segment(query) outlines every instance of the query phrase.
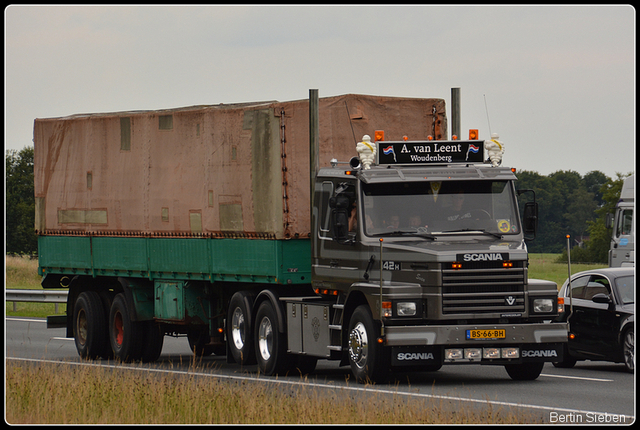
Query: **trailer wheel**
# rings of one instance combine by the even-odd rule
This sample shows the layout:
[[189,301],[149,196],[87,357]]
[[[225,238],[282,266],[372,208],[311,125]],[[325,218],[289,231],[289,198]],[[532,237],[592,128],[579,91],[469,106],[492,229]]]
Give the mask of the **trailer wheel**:
[[352,315],[349,326],[348,352],[351,369],[353,374],[358,382],[362,383],[369,382],[383,382],[387,377],[389,372],[390,356],[389,351],[384,348],[377,340],[379,329],[375,323],[367,305],[362,305],[357,307]]
[[120,293],[115,296],[111,307],[109,321],[109,337],[111,345],[115,358],[124,361],[134,361],[141,358],[141,339],[140,332],[141,327],[136,323],[131,321],[130,314],[124,295]]
[[519,364],[505,365],[505,368],[510,377],[514,380],[522,381],[525,380],[533,380],[537,379],[541,372],[544,366],[544,362],[537,362],[533,363],[525,363]]
[[153,321],[144,321],[141,325],[143,336],[143,343],[141,353],[141,360],[144,362],[155,362],[159,357],[163,348],[164,332],[161,325]]
[[241,365],[249,365],[257,363],[254,351],[254,346],[253,333],[251,321],[251,310],[252,296],[243,292],[237,292],[232,297],[229,304],[228,313],[226,322],[227,334],[227,342],[229,350],[234,360]]
[[99,357],[108,358],[109,354],[108,335],[108,329],[106,315],[103,309],[102,301],[97,293],[93,291],[85,291],[80,294],[76,300],[73,313],[73,331],[76,347],[79,354],[82,358],[89,359],[95,359]]
[[271,302],[267,300],[261,303],[256,314],[255,337],[255,344],[257,363],[259,368],[262,373],[269,376],[286,372],[290,366],[290,356],[287,355],[286,348],[286,336],[279,331],[277,314]]

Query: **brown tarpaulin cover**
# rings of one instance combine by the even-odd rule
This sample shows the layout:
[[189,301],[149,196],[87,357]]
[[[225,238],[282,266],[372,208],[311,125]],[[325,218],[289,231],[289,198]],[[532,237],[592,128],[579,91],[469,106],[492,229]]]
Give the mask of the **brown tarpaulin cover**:
[[[309,100],[287,102],[263,102],[226,105],[201,106],[153,111],[76,115],[61,118],[35,119],[34,126],[36,229],[39,234],[81,234],[179,236],[203,235],[208,237],[305,238],[309,236]],[[385,130],[385,140],[401,140],[405,135],[412,140],[419,140],[435,133],[437,139],[447,139],[445,105],[442,99],[404,98],[347,94],[319,99],[320,167],[328,166],[332,157],[344,162],[357,155],[355,145],[366,133],[373,138],[375,130]]]

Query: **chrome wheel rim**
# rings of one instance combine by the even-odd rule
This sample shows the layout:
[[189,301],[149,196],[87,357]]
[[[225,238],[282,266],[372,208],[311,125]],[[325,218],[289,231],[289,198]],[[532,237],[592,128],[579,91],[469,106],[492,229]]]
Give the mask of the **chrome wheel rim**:
[[242,350],[244,346],[245,342],[245,320],[244,315],[241,309],[238,306],[234,311],[232,316],[232,320],[231,335],[233,343],[238,350]]
[[272,355],[273,349],[273,336],[274,336],[272,323],[269,318],[265,317],[261,320],[259,327],[258,336],[258,343],[259,353],[261,357],[264,361],[268,361]]
[[359,321],[349,334],[349,353],[351,361],[359,368],[363,368],[366,364],[368,356],[369,343],[368,338],[364,324]]

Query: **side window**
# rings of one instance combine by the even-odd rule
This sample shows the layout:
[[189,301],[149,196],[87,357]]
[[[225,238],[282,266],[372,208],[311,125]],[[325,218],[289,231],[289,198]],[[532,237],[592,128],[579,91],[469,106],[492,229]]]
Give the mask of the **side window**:
[[616,227],[616,237],[619,237],[623,235],[627,235],[631,234],[631,230],[633,218],[633,209],[625,209],[620,213],[617,226]]
[[584,296],[585,300],[590,300],[597,294],[601,293],[606,295],[610,295],[610,291],[609,280],[603,276],[597,275],[592,275],[587,285]]
[[[587,285],[591,276],[582,276],[572,281],[571,285],[572,289],[572,295],[574,299],[584,299]],[[567,288],[566,296],[569,297],[569,292]]]

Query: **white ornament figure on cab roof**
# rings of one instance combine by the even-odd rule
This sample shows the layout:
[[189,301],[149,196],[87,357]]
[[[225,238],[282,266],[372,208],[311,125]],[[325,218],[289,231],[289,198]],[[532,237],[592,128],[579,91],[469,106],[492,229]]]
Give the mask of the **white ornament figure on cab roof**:
[[491,133],[491,140],[485,140],[484,143],[485,148],[487,151],[489,159],[493,167],[496,167],[501,164],[503,153],[504,155],[504,143],[498,140],[500,136],[496,133]]
[[376,144],[371,142],[371,139],[369,135],[364,135],[361,142],[357,143],[356,147],[359,157],[364,169],[370,169],[371,164],[375,161],[375,157],[377,153]]

